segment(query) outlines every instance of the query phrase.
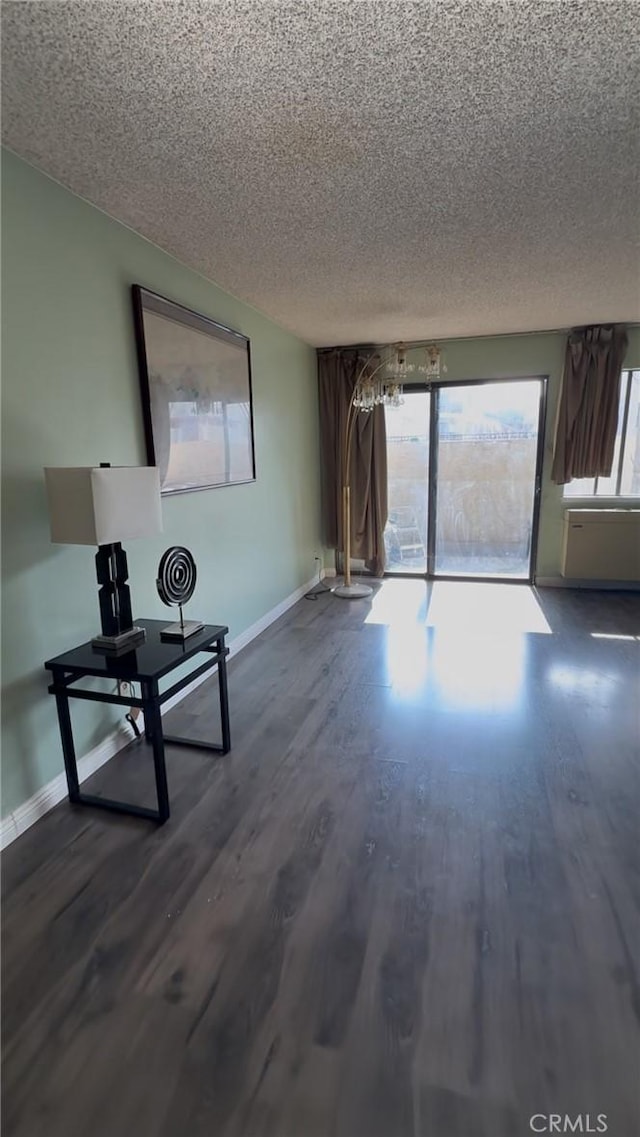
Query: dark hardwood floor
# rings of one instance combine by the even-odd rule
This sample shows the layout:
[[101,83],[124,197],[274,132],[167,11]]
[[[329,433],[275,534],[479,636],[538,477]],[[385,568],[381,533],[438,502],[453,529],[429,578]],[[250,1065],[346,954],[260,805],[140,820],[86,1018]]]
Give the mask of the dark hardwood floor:
[[[610,1137],[630,1137],[638,1131],[638,1038],[640,986],[632,955],[640,942],[638,850],[638,666],[640,595],[532,590],[523,586],[386,581],[369,601],[348,602],[326,594],[299,604],[229,664],[233,751],[223,759],[189,749],[167,751],[173,817],[165,827],[61,805],[6,850],[3,860],[3,1136],[17,1137],[527,1137],[532,1114],[606,1115]],[[146,743],[133,744],[92,778],[92,788],[152,800],[152,763]],[[208,681],[168,717],[175,731],[217,729],[214,690]]]

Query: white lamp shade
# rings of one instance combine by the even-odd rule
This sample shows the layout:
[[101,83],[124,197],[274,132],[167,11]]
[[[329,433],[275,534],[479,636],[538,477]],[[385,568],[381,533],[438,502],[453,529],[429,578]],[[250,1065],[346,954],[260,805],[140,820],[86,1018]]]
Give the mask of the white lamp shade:
[[98,546],[156,535],[162,531],[162,523],[159,472],[156,467],[106,467],[45,468],[51,535],[52,542]]

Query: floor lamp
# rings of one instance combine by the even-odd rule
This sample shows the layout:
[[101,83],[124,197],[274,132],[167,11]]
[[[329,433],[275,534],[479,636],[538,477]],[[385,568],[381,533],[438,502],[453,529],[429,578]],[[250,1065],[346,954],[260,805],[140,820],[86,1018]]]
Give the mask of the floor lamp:
[[[350,495],[350,462],[355,423],[359,414],[372,412],[377,405],[400,405],[403,401],[400,377],[412,368],[406,362],[406,345],[394,345],[395,357],[387,358],[380,361],[377,353],[368,358],[359,372],[348,409],[345,442],[343,450],[342,485],[342,522],[344,569],[344,582],[333,589],[334,595],[341,598],[356,599],[370,596],[374,590],[364,583],[353,583],[351,579],[351,518]],[[384,380],[380,374],[384,370],[392,372],[394,376]]]

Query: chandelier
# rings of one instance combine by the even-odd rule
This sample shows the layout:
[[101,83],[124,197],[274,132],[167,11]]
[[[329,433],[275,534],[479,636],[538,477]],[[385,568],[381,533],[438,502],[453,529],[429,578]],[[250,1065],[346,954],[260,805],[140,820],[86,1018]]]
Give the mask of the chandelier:
[[369,412],[379,405],[398,407],[404,404],[403,387],[410,374],[414,373],[426,375],[429,381],[437,379],[447,369],[442,363],[441,349],[435,344],[429,344],[424,349],[426,361],[416,363],[407,361],[407,345],[402,342],[390,346],[387,356],[370,370],[360,375],[353,394],[352,405],[360,411]]
[[404,403],[403,386],[409,375],[415,372],[427,376],[427,381],[436,380],[446,368],[441,361],[441,349],[434,344],[426,344],[424,363],[407,362],[407,344],[396,343],[383,350],[381,354],[372,354],[365,362],[358,375],[348,409],[342,453],[342,547],[344,562],[344,582],[333,589],[334,595],[345,598],[361,598],[371,595],[372,589],[366,584],[351,582],[350,457],[356,418],[360,412],[369,413],[378,405],[398,407]]

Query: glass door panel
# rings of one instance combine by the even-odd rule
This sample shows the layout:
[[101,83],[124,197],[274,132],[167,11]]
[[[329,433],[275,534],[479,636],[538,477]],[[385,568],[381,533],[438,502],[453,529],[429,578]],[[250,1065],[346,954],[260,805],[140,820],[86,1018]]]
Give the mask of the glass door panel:
[[540,380],[481,382],[467,385],[446,384],[437,390],[437,438],[435,508],[435,553],[434,574],[439,575],[482,576],[527,579],[530,575],[538,458],[538,437],[542,384]]
[[426,391],[410,391],[405,388],[403,406],[385,406],[388,476],[388,520],[384,535],[386,555],[386,570],[393,573],[425,574],[427,569],[427,491],[429,460],[429,418],[430,394]]
[[622,462],[619,493],[623,495],[640,496],[640,371],[636,370],[632,372],[629,378],[630,389],[628,395],[627,425],[625,434],[623,458]]

